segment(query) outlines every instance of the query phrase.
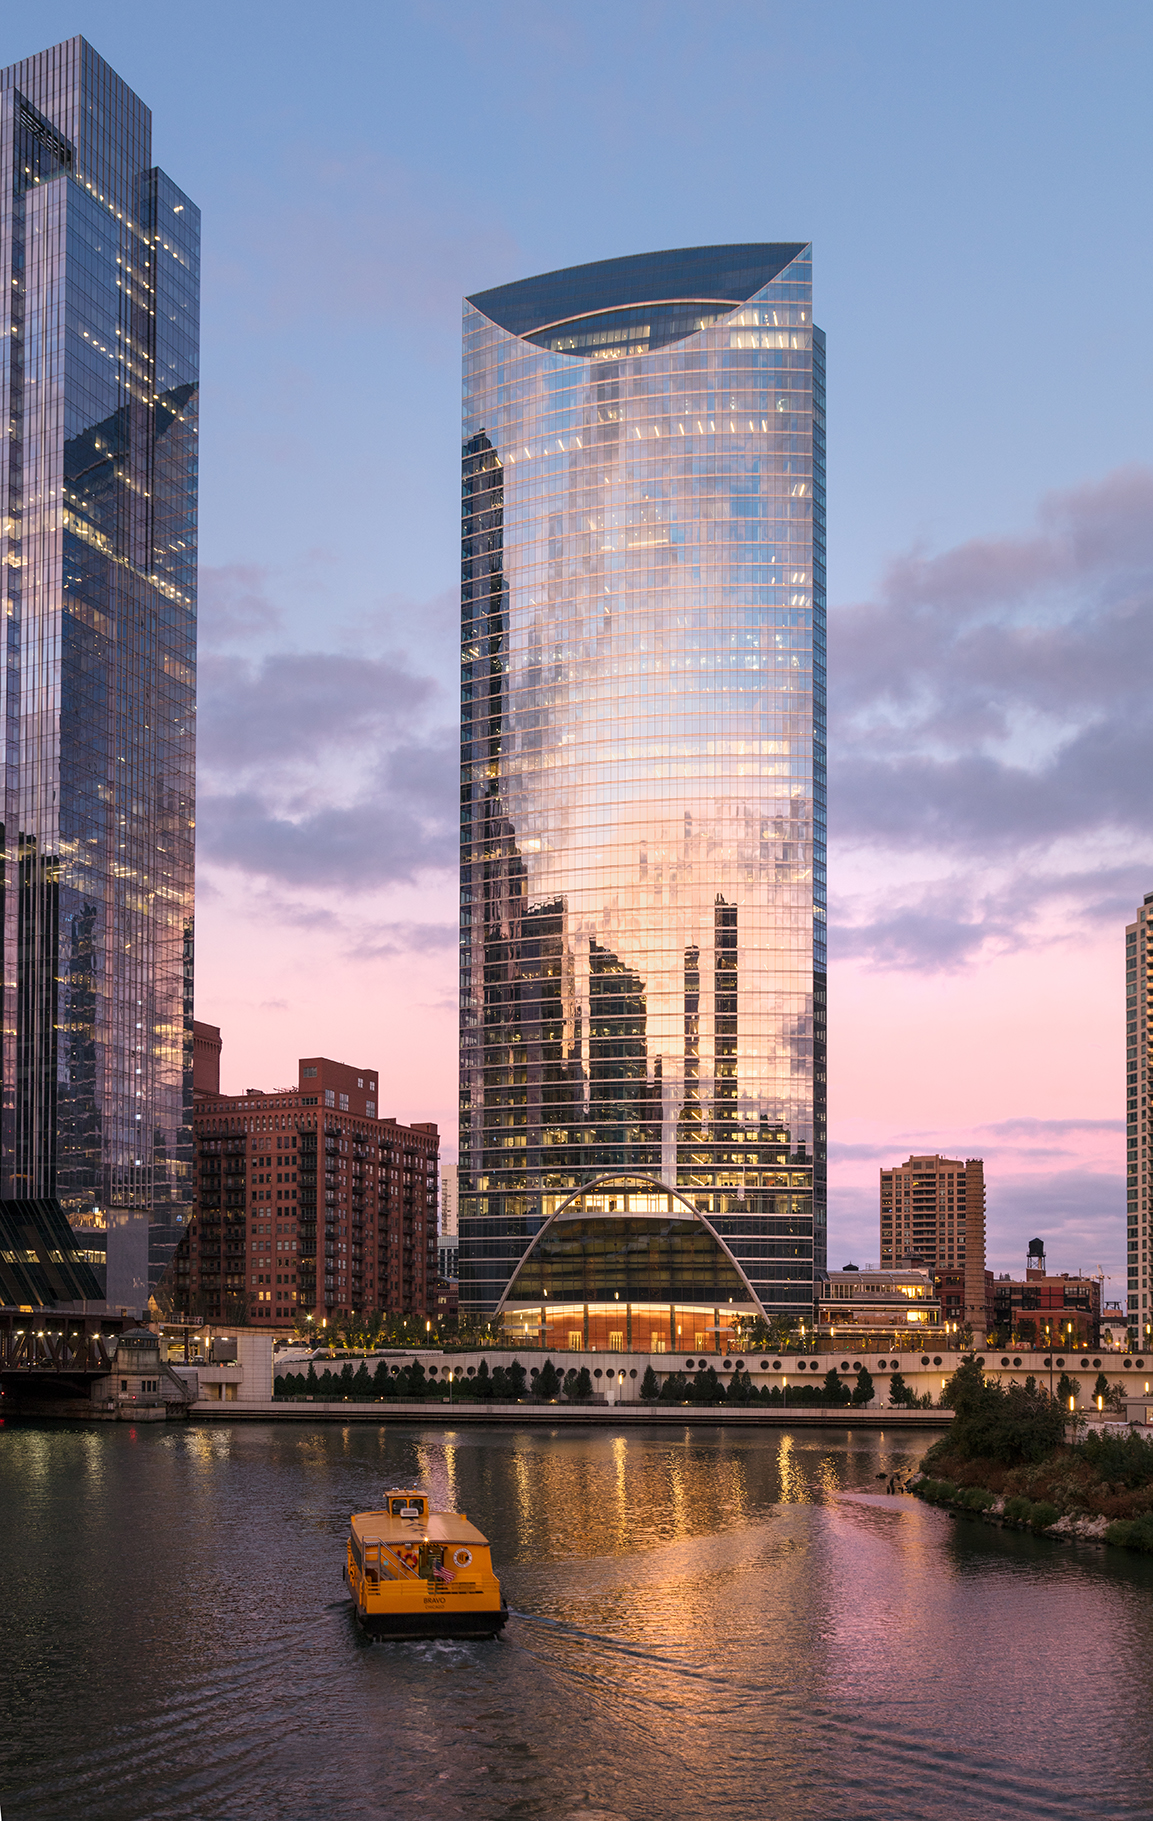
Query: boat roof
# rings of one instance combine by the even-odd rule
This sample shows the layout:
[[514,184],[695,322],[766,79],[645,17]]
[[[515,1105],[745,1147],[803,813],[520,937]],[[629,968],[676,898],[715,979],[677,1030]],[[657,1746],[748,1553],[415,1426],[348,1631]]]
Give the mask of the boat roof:
[[426,1539],[437,1542],[464,1543],[488,1547],[488,1538],[461,1512],[431,1512],[423,1519],[393,1517],[388,1510],[355,1512],[350,1519],[353,1531],[361,1541],[404,1542],[418,1542]]

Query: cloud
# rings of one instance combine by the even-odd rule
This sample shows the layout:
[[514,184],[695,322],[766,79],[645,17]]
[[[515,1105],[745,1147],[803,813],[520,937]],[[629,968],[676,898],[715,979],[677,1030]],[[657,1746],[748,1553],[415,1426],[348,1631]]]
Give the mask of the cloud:
[[198,588],[198,634],[202,666],[204,653],[278,631],[283,622],[282,612],[269,596],[270,572],[258,565],[200,565]]
[[[222,656],[209,656],[200,667],[199,760],[206,773],[254,768],[265,771],[288,763],[297,768],[313,763],[326,750],[351,748],[366,754],[410,727],[438,694],[434,680],[413,673],[404,661],[355,657],[323,651],[269,655],[257,664]],[[419,772],[418,756],[407,762]]]
[[456,731],[439,721],[447,705],[444,690],[401,658],[316,651],[275,653],[258,660],[210,653],[200,668],[198,838],[201,860],[299,890],[361,892],[451,867],[457,859],[456,788],[458,753]]
[[[1153,754],[1153,692],[1148,689],[1153,622],[1153,472],[1133,467],[1042,501],[1036,529],[1016,539],[974,540],[935,557],[910,554],[892,564],[875,601],[837,609],[830,617],[830,830],[834,861],[853,857],[873,880],[858,900],[834,902],[833,953],[884,967],[934,971],[968,966],[989,949],[1012,949],[1059,899],[1087,916],[1118,918],[1139,898],[1153,866],[1153,807],[1147,785]],[[906,878],[911,861],[922,878]]]

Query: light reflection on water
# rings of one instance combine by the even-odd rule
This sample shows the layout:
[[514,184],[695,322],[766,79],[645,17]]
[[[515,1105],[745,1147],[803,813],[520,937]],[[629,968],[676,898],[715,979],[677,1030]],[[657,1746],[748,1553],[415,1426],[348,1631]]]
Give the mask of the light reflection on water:
[[[458,1814],[483,1821],[566,1821],[594,1813],[641,1821],[794,1816],[801,1821],[985,1821],[997,1817],[1149,1817],[1153,1564],[1115,1552],[1071,1550],[880,1495],[887,1476],[914,1464],[901,1433],[708,1429],[565,1432],[237,1425],[130,1431],[124,1428],[0,1431],[0,1508],[6,1516],[0,1685],[0,1800],[5,1820],[296,1821]],[[363,1646],[339,1601],[347,1513],[414,1479],[470,1513],[491,1538],[515,1617],[499,1643]]]

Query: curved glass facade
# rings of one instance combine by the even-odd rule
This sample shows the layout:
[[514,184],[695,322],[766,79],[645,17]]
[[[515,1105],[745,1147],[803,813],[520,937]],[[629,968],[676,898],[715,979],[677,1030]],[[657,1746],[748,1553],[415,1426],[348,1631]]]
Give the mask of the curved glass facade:
[[824,515],[824,348],[811,319],[811,249],[794,243],[693,249],[604,262],[486,292],[465,302],[462,606],[460,1280],[462,1308],[495,1311],[533,1239],[567,1195],[609,1172],[636,1170],[686,1197],[725,1241],[766,1312],[810,1313],[814,1264],[824,1267],[825,1050]]

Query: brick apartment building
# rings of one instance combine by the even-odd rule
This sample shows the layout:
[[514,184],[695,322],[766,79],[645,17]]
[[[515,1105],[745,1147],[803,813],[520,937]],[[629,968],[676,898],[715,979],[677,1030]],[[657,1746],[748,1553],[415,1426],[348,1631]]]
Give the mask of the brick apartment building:
[[219,1093],[219,1031],[197,1023],[194,1038],[195,1199],[191,1223],[173,1266],[175,1304],[207,1320],[291,1323],[303,1312],[319,1322],[376,1310],[394,1314],[434,1315],[437,1301],[437,1175],[439,1140],[435,1124],[405,1125],[377,1115],[378,1072],[317,1057],[300,1059],[296,1087],[228,1096]]
[[992,1283],[992,1323],[1001,1335],[1029,1336],[1038,1346],[1098,1346],[1102,1319],[1100,1280],[1069,1273],[1048,1274],[1042,1241],[1031,1241],[1025,1277],[998,1276]]

